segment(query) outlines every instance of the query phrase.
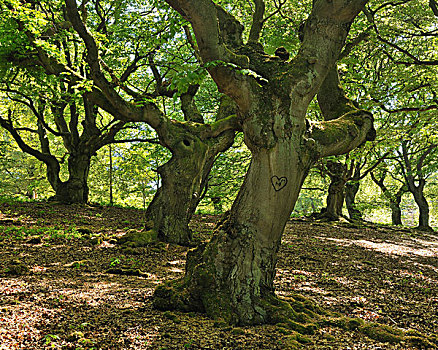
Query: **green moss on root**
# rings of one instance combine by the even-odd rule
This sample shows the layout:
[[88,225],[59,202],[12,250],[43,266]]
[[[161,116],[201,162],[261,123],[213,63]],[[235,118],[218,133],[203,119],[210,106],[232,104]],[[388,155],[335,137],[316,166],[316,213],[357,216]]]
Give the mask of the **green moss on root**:
[[148,245],[158,240],[158,236],[156,230],[150,229],[152,230],[144,231],[132,230],[128,230],[125,235],[119,238],[118,243],[127,246],[135,248],[138,247],[143,247]]
[[396,329],[389,326],[375,323],[364,324],[361,328],[360,326],[360,331],[372,339],[387,343],[398,343],[404,340],[404,335],[402,330]]

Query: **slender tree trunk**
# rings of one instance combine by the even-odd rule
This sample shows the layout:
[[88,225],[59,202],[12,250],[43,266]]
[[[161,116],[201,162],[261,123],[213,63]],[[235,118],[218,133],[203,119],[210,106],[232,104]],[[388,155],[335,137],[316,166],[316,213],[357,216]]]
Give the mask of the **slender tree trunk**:
[[355,202],[356,196],[359,190],[360,186],[360,182],[358,181],[348,181],[345,186],[345,201],[349,216],[351,220],[363,220],[363,215],[360,210],[358,210]]
[[112,147],[110,143],[109,145],[109,201],[111,206],[115,205],[114,204],[113,195],[113,166],[112,151]]
[[395,225],[402,225],[402,213],[400,205],[402,197],[402,194],[395,196],[394,200],[391,200],[390,203],[391,214],[392,224]]
[[427,200],[424,195],[422,187],[418,187],[414,190],[416,191],[411,191],[414,197],[414,199],[419,209],[419,216],[418,229],[422,230],[431,231],[432,229],[430,226],[429,222],[430,218],[429,211],[429,206]]
[[402,212],[400,206],[403,194],[408,192],[407,185],[403,185],[397,192],[394,196],[384,184],[384,180],[386,176],[386,172],[384,172],[382,177],[379,180],[372,171],[370,174],[372,179],[374,183],[378,185],[385,197],[389,200],[389,204],[391,211],[391,219],[393,225],[402,225]]

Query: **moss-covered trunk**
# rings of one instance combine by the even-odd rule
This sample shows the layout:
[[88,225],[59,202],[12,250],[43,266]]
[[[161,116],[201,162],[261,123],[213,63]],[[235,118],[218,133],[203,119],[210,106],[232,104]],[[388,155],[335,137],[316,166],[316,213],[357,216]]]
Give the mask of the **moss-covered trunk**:
[[[161,139],[172,152],[172,158],[165,164],[158,169],[161,179],[161,185],[147,209],[146,214],[147,221],[146,230],[150,238],[178,244],[187,245],[191,243],[192,235],[188,225],[203,195],[209,174],[217,155],[232,146],[234,139],[234,131],[229,130],[212,137],[203,137],[201,132],[190,132],[183,125],[173,124],[168,124],[160,130]],[[193,101],[194,90],[191,94],[186,94],[181,96],[182,109],[187,120],[203,124],[203,117],[198,111]],[[222,95],[216,117],[218,121],[222,120],[235,113],[235,103],[229,98]]]
[[216,137],[205,140],[178,131],[180,141],[172,145],[173,153],[172,158],[158,169],[161,179],[161,185],[148,207],[146,212],[147,224],[146,230],[153,230],[153,235],[162,241],[185,245],[189,245],[193,237],[188,225],[202,197],[210,171],[218,153],[222,152],[231,147],[234,139],[234,132],[225,132]]
[[[234,65],[213,64],[207,69],[221,92],[233,98],[238,107],[239,126],[243,132],[246,144],[252,153],[252,161],[244,182],[227,219],[217,231],[210,242],[188,255],[185,279],[156,288],[153,304],[158,308],[206,311],[208,315],[236,324],[254,324],[294,318],[299,322],[306,322],[306,317],[285,306],[275,297],[273,283],[278,250],[283,230],[293,208],[309,168],[320,157],[345,153],[363,143],[372,126],[372,115],[354,108],[344,109],[335,113],[338,119],[309,123],[305,119],[307,108],[317,92],[330,67],[335,64],[345,40],[351,22],[364,5],[360,2],[330,3],[314,1],[313,11],[303,27],[303,43],[295,58],[288,62],[288,54],[275,57],[266,55],[261,45],[257,45],[259,31],[252,26],[248,45],[244,45],[242,40],[243,26],[215,2],[198,0],[188,1],[170,0],[169,4],[191,22],[197,41],[200,55],[205,62],[223,61]],[[235,65],[248,68],[257,73],[258,78],[235,71]]]

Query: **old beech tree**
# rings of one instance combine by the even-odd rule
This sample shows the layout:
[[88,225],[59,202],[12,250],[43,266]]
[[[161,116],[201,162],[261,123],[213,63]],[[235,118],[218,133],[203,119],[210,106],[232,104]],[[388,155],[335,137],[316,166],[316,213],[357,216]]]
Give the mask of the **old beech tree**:
[[[206,124],[193,99],[199,87],[192,83],[184,92],[169,87],[152,58],[157,49],[157,42],[149,43],[147,39],[153,33],[167,32],[168,24],[149,33],[148,21],[137,22],[147,16],[129,17],[134,8],[126,1],[116,6],[109,6],[108,11],[99,11],[101,4],[96,0],[97,18],[85,1],[81,6],[74,0],[45,3],[41,5],[24,1],[17,3],[6,1],[3,7],[6,31],[14,40],[5,41],[6,62],[19,69],[33,71],[60,79],[61,83],[69,86],[71,94],[76,94],[92,108],[86,108],[82,135],[76,128],[79,118],[76,114],[67,114],[69,118],[62,120],[64,109],[79,110],[73,103],[65,103],[54,116],[58,134],[62,135],[69,153],[69,168],[75,175],[67,183],[58,181],[59,165],[44,143],[41,151],[31,150],[37,158],[47,163],[50,169],[49,180],[53,178],[59,199],[66,198],[65,192],[77,194],[78,199],[69,197],[66,201],[86,202],[88,193],[85,181],[88,174],[90,157],[103,145],[111,141],[117,131],[127,122],[146,123],[155,130],[161,144],[172,152],[172,159],[158,168],[162,181],[162,185],[147,209],[147,226],[145,231],[127,239],[133,239],[135,244],[145,243],[153,239],[182,244],[190,244],[191,236],[188,224],[198,204],[211,168],[218,153],[224,151],[232,145],[236,127],[235,103],[224,94],[216,111],[215,122]],[[178,92],[184,121],[177,121],[168,116],[155,101],[159,98],[172,98]],[[94,123],[97,107],[105,111],[115,119],[101,137]],[[150,15],[158,13],[155,4],[147,1],[141,4]],[[115,65],[109,45],[116,51],[118,44],[129,49],[117,51],[118,63]],[[114,16],[119,16],[119,25],[125,29],[121,32],[107,29],[114,24]],[[0,124],[13,131],[12,120],[0,119]],[[47,28],[35,26],[32,18],[40,18]],[[78,154],[83,163],[73,162]],[[130,36],[131,31],[137,35]],[[153,70],[153,78],[149,72]]]
[[[264,1],[254,0],[255,8],[248,40],[244,42],[242,33],[244,29],[237,19],[210,0],[166,0],[170,5],[191,23],[203,62],[220,90],[232,98],[238,106],[238,121],[245,137],[245,142],[252,154],[252,161],[244,182],[227,219],[208,243],[188,255],[185,279],[156,289],[155,306],[164,309],[174,308],[204,311],[210,316],[234,323],[251,324],[277,321],[285,308],[280,308],[274,293],[273,281],[275,276],[276,255],[284,228],[296,201],[303,182],[311,166],[320,157],[345,153],[361,144],[374,135],[372,115],[340,99],[330,105],[331,114],[337,117],[319,122],[306,122],[306,109],[326,79],[337,75],[327,75],[334,67],[346,40],[352,21],[365,5],[366,0],[314,0],[311,12],[302,29],[303,38],[299,52],[293,59],[267,55],[259,41],[264,19]],[[239,73],[242,68],[255,72],[256,77]]]

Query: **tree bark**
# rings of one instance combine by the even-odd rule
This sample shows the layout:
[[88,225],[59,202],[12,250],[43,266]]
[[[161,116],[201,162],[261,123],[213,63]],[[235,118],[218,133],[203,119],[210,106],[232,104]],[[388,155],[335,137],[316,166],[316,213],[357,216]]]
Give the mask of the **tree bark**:
[[433,231],[433,230],[430,226],[430,221],[429,206],[427,200],[424,195],[423,186],[419,186],[412,190],[411,188],[411,193],[413,194],[414,198],[415,201],[419,209],[419,216],[418,229],[421,230],[429,231]]
[[152,201],[149,205],[146,211],[146,215],[148,222],[146,229],[154,229],[159,240],[168,242],[186,245],[190,243],[192,239],[192,234],[188,225],[199,201],[199,198],[203,189],[204,179],[204,173],[208,174],[212,166],[214,158],[209,155],[209,146],[197,138],[187,138],[182,140],[181,145],[181,150],[175,152],[170,160],[158,169],[161,179],[161,186],[156,193]]
[[[162,241],[184,245],[191,245],[192,235],[188,225],[202,197],[210,171],[218,154],[227,150],[234,142],[234,131],[226,131],[215,137],[204,138],[177,126],[168,126],[167,132],[173,136],[168,145],[172,152],[172,158],[157,170],[161,177],[161,186],[157,191],[146,211],[147,223],[145,230],[153,230],[149,233],[152,240],[156,237]],[[221,120],[235,113],[235,105],[231,100],[223,95],[216,119]],[[202,123],[202,117],[193,103],[192,99],[182,101],[186,118],[190,120],[195,118]],[[163,139],[169,139],[165,135]]]
[[85,154],[79,155],[71,155],[68,159],[68,167],[69,177],[67,181],[61,181],[59,176],[51,176],[51,178],[55,177],[55,181],[52,181],[51,184],[56,193],[53,199],[65,203],[88,203],[89,189],[87,183],[91,159],[89,155]]
[[[423,174],[423,167],[426,159],[437,146],[433,144],[426,148],[419,157],[415,166],[415,172],[414,170],[409,157],[408,146],[408,141],[403,140],[401,145],[403,165],[403,171],[407,187],[412,194],[419,209],[419,218],[418,229],[428,231],[434,231],[430,226],[429,207],[427,200],[424,195],[424,189],[426,184],[426,180]],[[417,179],[414,178],[416,174]]]
[[342,215],[342,210],[345,197],[345,186],[347,182],[347,166],[340,162],[327,162],[328,173],[331,181],[329,186],[327,198],[326,202],[327,202],[326,208],[321,213],[320,218],[325,219],[331,221],[335,221],[339,220]]
[[402,211],[400,206],[402,197],[402,194],[395,196],[394,200],[390,202],[391,216],[392,224],[395,225],[402,225]]
[[363,216],[362,212],[358,209],[357,208],[355,200],[360,187],[360,181],[351,180],[346,183],[345,188],[345,201],[349,216],[351,220],[363,220]]
[[[274,295],[273,281],[275,274],[276,256],[285,224],[292,210],[305,177],[312,162],[310,158],[302,163],[298,161],[299,154],[289,142],[281,141],[271,150],[262,149],[253,153],[253,158],[243,185],[233,205],[230,215],[206,247],[201,247],[188,256],[186,278],[191,281],[185,285],[189,291],[188,298],[176,300],[167,296],[172,292],[166,287],[157,289],[155,296],[155,306],[162,309],[174,307],[175,302],[184,310],[201,310],[213,317],[224,319],[227,323],[254,324],[273,321],[279,315],[268,311],[267,303]],[[301,164],[292,168],[290,164]]]

